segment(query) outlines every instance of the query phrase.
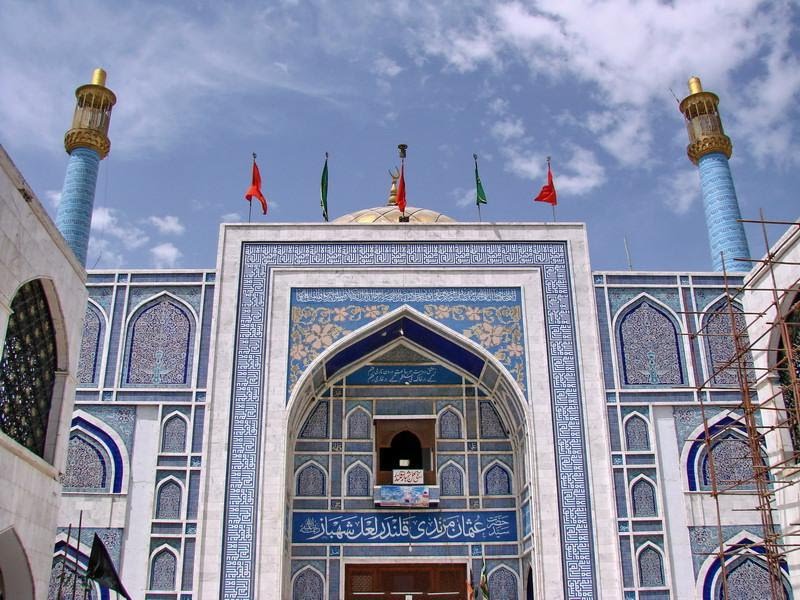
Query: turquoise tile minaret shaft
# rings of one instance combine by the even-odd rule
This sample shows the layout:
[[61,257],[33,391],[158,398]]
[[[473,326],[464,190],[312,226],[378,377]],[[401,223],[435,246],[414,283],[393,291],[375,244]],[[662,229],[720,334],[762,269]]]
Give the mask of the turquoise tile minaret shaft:
[[698,165],[712,260],[713,270],[746,271],[751,267],[750,262],[734,260],[738,258],[749,258],[750,254],[744,228],[740,221],[741,215],[728,161],[732,152],[731,140],[724,132],[717,108],[719,100],[715,94],[703,91],[699,78],[693,76],[689,81],[690,94],[679,104],[686,121],[690,141],[686,151],[691,161]]
[[56,219],[57,227],[79,261],[85,266],[86,262],[95,191],[100,160],[106,157],[110,149],[108,134],[111,111],[116,101],[114,93],[105,86],[106,73],[101,69],[95,69],[91,83],[79,87],[76,91],[77,102],[71,129],[65,134],[65,149],[70,155]]

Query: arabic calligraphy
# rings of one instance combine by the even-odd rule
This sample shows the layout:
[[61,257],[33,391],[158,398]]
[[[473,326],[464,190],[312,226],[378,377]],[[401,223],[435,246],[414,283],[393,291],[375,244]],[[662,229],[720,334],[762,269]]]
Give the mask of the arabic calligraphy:
[[326,514],[299,512],[293,513],[293,543],[369,543],[392,542],[476,542],[513,541],[517,539],[515,511],[478,511],[474,512],[448,512],[428,514],[388,513],[344,513]]

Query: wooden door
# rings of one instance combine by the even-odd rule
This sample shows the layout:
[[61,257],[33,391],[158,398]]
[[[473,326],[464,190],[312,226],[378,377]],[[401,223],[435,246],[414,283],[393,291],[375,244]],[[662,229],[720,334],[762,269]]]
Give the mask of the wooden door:
[[421,563],[401,564],[368,564],[346,565],[345,574],[345,600],[370,600],[374,599],[411,600],[431,599],[452,600],[466,600],[466,564],[447,564]]

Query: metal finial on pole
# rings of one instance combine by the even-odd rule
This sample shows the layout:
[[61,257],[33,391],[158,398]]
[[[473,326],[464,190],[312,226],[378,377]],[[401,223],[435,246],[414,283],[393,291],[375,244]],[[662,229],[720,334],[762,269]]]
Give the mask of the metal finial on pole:
[[402,144],[402,143],[398,145],[399,155],[400,159],[405,159],[406,157],[406,151],[408,147],[408,145],[406,144]]

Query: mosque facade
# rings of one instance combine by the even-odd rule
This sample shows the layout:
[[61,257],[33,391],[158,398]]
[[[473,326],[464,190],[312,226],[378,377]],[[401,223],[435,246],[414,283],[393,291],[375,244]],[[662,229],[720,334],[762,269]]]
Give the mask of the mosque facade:
[[[695,81],[681,106],[690,132],[689,158],[699,165],[715,266],[714,272],[592,272],[585,225],[565,223],[459,223],[432,210],[389,205],[356,212],[325,224],[222,224],[214,270],[89,270],[73,342],[74,411],[63,422],[62,463],[57,522],[45,549],[52,558],[50,585],[36,585],[36,598],[61,598],[78,570],[77,597],[110,598],[115,594],[83,579],[94,535],[100,536],[132,597],[153,600],[284,598],[293,600],[471,598],[483,579],[492,599],[548,598],[705,599],[771,597],[777,567],[780,591],[792,598],[793,559],[768,566],[764,546],[771,533],[747,492],[760,463],[746,460],[747,433],[733,426],[743,372],[731,365],[737,338],[729,333],[749,308],[727,300],[730,288],[742,285],[750,265],[732,259],[749,256],[727,161],[731,151],[716,110],[718,99]],[[75,255],[85,261],[88,228],[79,213],[90,213],[96,166],[107,151],[108,122],[115,98],[100,76],[78,90],[79,107],[67,145],[71,153],[59,226]],[[750,550],[729,561],[716,551],[720,538]],[[732,482],[743,494],[712,495],[716,480]],[[764,440],[763,461],[775,448],[792,441]],[[790,511],[775,517],[786,526],[797,517]],[[0,575],[10,573],[0,545]],[[716,335],[693,337],[702,328]]]

